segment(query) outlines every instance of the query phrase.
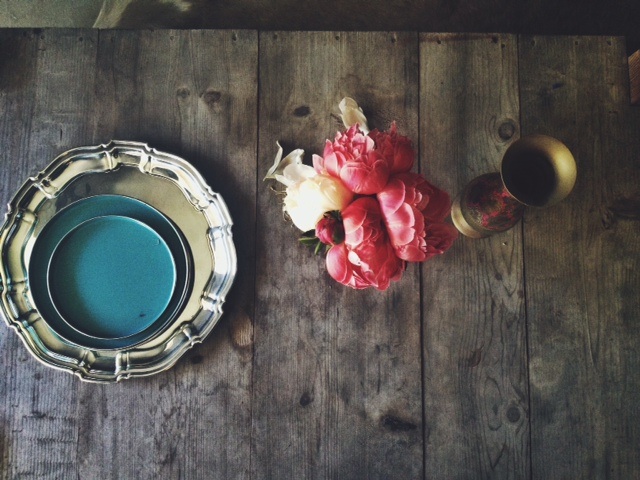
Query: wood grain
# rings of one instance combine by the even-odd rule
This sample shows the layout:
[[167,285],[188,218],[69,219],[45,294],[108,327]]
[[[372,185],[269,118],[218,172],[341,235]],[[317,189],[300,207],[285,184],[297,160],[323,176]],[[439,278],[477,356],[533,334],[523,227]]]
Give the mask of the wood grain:
[[221,193],[230,206],[239,256],[239,272],[222,320],[210,338],[192,350],[173,369],[155,376],[106,386],[82,383],[70,375],[42,367],[32,360],[14,335],[2,339],[2,360],[10,375],[1,379],[6,404],[3,410],[4,473],[9,478],[247,478],[249,469],[250,397],[252,345],[255,206],[257,127],[255,120],[257,109],[257,32],[112,32],[46,31],[33,40],[30,33],[16,46],[27,53],[19,59],[4,59],[34,76],[21,84],[5,76],[2,102],[33,113],[25,118],[26,130],[4,115],[1,130],[16,157],[3,160],[3,165],[15,165],[16,175],[3,179],[4,196],[18,188],[8,181],[24,181],[23,171],[44,167],[56,154],[71,147],[106,142],[113,138],[144,141],[154,147],[184,156],[201,171],[214,190]]
[[629,56],[628,63],[629,72],[630,94],[630,100],[631,104],[636,106],[640,106],[640,50],[637,50]]
[[640,333],[637,320],[640,304],[637,288],[640,277],[638,187],[640,183],[640,112],[629,105],[626,57],[622,38],[556,37],[523,37],[520,46],[520,77],[523,133],[546,133],[564,141],[577,158],[578,176],[574,191],[564,202],[552,208],[527,212],[524,232],[528,315],[529,319],[532,445],[532,470],[534,478],[640,478],[640,461],[637,455],[640,433],[637,421],[640,410],[640,383],[637,373],[639,369]]
[[[257,126],[251,119],[257,112],[257,36],[255,32],[191,32],[166,31],[160,32],[103,33],[98,64],[101,72],[98,90],[102,94],[99,135],[106,140],[113,137],[143,140],[155,147],[184,156],[201,171],[213,189],[223,194],[235,221],[234,234],[239,255],[239,272],[222,320],[208,340],[195,348],[169,372],[146,379],[114,386],[82,389],[83,416],[92,423],[82,426],[80,433],[84,446],[82,472],[95,474],[97,464],[104,465],[99,477],[141,478],[245,478],[248,473],[253,295],[253,275],[255,212],[255,157]],[[91,416],[90,412],[105,394],[109,399],[101,416]],[[105,428],[99,434],[112,451],[99,451],[90,447],[101,440],[95,434]],[[123,459],[116,467],[107,462],[113,457]],[[132,456],[141,460],[131,463]]]
[[[2,201],[3,206],[27,176],[41,169],[66,147],[91,141],[94,95],[91,87],[94,82],[97,32],[66,30],[56,32],[15,30],[2,32],[0,97],[2,113],[0,130],[2,137]],[[77,379],[43,366],[30,356],[16,335],[7,330],[0,337],[0,362],[6,374],[0,377],[0,390],[2,394],[2,474],[8,478],[74,478],[76,470],[79,419],[76,410],[79,386]]]
[[[258,191],[257,274],[253,400],[253,443],[252,470],[254,478],[422,478],[422,449],[419,280],[417,268],[410,268],[401,281],[384,293],[373,291],[355,291],[336,284],[326,273],[324,258],[297,244],[298,231],[283,219],[281,201],[264,182]],[[332,138],[342,126],[337,116],[337,104],[344,95],[354,97],[363,108],[372,127],[387,128],[394,119],[402,132],[417,141],[418,125],[418,51],[416,34],[264,32],[260,37],[260,108],[259,173],[262,178],[273,161],[279,139],[287,152],[296,147],[304,148],[309,162],[313,153],[322,154],[325,138]]]
[[[67,148],[119,139],[143,141],[189,159],[230,205],[240,268],[222,319],[211,336],[165,373],[112,385],[86,384],[67,374],[40,365],[8,329],[0,337],[0,475],[4,478],[399,478],[612,479],[640,478],[637,446],[640,442],[640,327],[638,323],[640,271],[640,109],[630,106],[627,59],[622,38],[333,32],[0,30],[0,202],[5,204],[23,181]],[[524,222],[509,232],[483,240],[460,238],[446,255],[407,269],[402,280],[385,292],[351,290],[335,283],[326,272],[324,258],[297,244],[298,231],[283,218],[281,200],[263,180],[280,140],[286,151],[304,147],[307,162],[341,126],[336,105],[347,94],[362,105],[372,127],[386,128],[393,119],[419,150],[417,169],[454,196],[475,176],[497,170],[505,149],[522,134],[547,133],[565,142],[578,159],[578,179],[574,192],[558,206],[527,211]]]
[[[522,246],[520,228],[479,241],[461,237],[448,253],[425,264],[422,269],[422,295],[424,350],[425,473],[427,478],[529,478],[529,440],[527,370]],[[420,143],[422,171],[436,184],[455,195],[475,176],[497,171],[504,151],[519,135],[519,109],[517,75],[517,40],[511,35],[424,35],[420,41],[421,75]]]

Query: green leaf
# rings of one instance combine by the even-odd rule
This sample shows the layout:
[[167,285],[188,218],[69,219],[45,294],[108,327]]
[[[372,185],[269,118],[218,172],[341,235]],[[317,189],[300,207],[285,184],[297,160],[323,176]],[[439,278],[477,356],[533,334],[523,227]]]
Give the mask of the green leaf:
[[315,231],[313,230],[304,233],[299,239],[299,242],[304,245],[308,247],[313,248],[315,255],[319,254],[322,249],[324,245],[315,235]]

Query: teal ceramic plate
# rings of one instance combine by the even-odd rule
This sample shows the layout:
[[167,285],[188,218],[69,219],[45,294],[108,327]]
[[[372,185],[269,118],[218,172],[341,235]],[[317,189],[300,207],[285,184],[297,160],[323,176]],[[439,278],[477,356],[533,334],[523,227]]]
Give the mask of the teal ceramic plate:
[[[191,262],[189,249],[178,230],[165,216],[149,205],[130,197],[114,195],[98,195],[74,202],[57,213],[37,237],[29,262],[28,271],[35,306],[52,329],[66,339],[80,346],[102,349],[114,349],[135,345],[151,337],[159,331],[172,319],[182,306],[191,283]],[[166,245],[168,256],[158,256],[159,263],[142,262],[148,255],[138,242],[132,243],[122,236],[148,233],[151,241],[157,240]],[[140,306],[147,304],[147,311],[139,311],[143,316],[125,323],[122,319],[126,312],[136,304]],[[171,269],[171,289],[168,296],[160,275]],[[82,244],[82,232],[94,234]],[[94,268],[112,268],[109,272],[98,272]],[[144,271],[144,266],[154,267]]]
[[176,285],[176,268],[171,251],[160,235],[140,221],[125,216],[109,215],[87,220],[69,232],[60,242],[53,252],[47,273],[47,282],[51,299],[62,318],[74,328],[89,336],[105,339],[115,339],[128,338],[145,330],[161,317],[172,297]]
[[[60,155],[38,174],[25,182],[10,202],[5,222],[0,230],[0,309],[8,326],[17,333],[30,353],[46,365],[76,374],[85,381],[115,382],[129,377],[151,375],[168,369],[192,346],[207,337],[221,317],[223,305],[236,273],[236,253],[231,232],[232,222],[224,200],[209,187],[198,171],[186,160],[136,142],[114,141],[105,145],[75,148]],[[101,249],[96,243],[85,246],[70,234],[84,222],[104,216],[120,216],[147,225],[167,247],[175,269],[175,286],[171,292],[167,284],[160,284],[160,294],[141,306],[128,300],[116,308],[117,313],[149,314],[150,320],[109,324],[109,309],[87,324],[83,312],[63,299],[72,287],[65,279],[68,275],[85,275],[85,270],[69,265],[77,252],[87,248]],[[90,309],[109,307],[105,292],[94,284],[89,288],[78,287],[80,297],[99,302]],[[159,253],[160,270],[142,271],[141,277],[172,273],[171,261],[166,253]],[[124,264],[120,263],[107,277],[116,284],[126,276]],[[140,224],[122,226],[122,222],[108,220],[113,228],[134,229],[134,236],[143,235]],[[108,198],[117,208],[96,207],[97,198]],[[146,253],[146,247],[135,247],[136,256]],[[150,215],[138,202],[157,212]],[[107,234],[106,243],[118,244]],[[131,272],[139,274],[138,265],[133,265]],[[169,296],[167,307],[158,315]]]

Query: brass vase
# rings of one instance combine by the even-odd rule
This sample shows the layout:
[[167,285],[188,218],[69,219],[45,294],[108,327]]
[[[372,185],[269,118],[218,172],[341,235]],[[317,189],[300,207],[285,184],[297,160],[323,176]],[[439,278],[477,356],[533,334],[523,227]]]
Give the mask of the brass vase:
[[507,149],[501,163],[500,172],[484,174],[472,180],[453,202],[451,215],[454,224],[461,233],[472,238],[481,238],[510,229],[521,219],[527,206],[538,207],[546,207],[557,203],[566,197],[574,187],[576,176],[576,165],[574,157],[566,146],[557,139],[543,135],[530,135],[517,140]]

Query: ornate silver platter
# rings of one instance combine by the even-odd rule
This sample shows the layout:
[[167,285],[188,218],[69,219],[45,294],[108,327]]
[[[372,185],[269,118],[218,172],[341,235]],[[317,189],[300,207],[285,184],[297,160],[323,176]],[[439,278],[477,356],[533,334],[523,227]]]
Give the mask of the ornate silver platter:
[[[114,141],[106,145],[75,148],[60,155],[38,175],[27,180],[9,204],[5,222],[0,231],[0,307],[8,325],[16,331],[28,349],[36,358],[49,366],[74,373],[85,381],[112,382],[135,376],[151,375],[170,368],[190,347],[200,342],[210,333],[222,314],[222,306],[235,276],[237,264],[231,229],[232,223],[227,207],[220,195],[213,192],[193,166],[177,156],[157,151],[142,143],[123,141]],[[43,296],[41,291],[32,291],[43,282],[29,279],[29,273],[42,270],[31,264],[34,248],[49,223],[81,201],[98,196],[119,196],[136,200],[156,210],[174,226],[184,240],[190,263],[183,268],[187,287],[180,295],[180,305],[159,328],[150,328],[148,336],[133,336],[131,343],[120,339],[83,342],[83,336],[67,335],[47,312],[43,301],[33,300]],[[34,262],[44,261],[35,254]]]

